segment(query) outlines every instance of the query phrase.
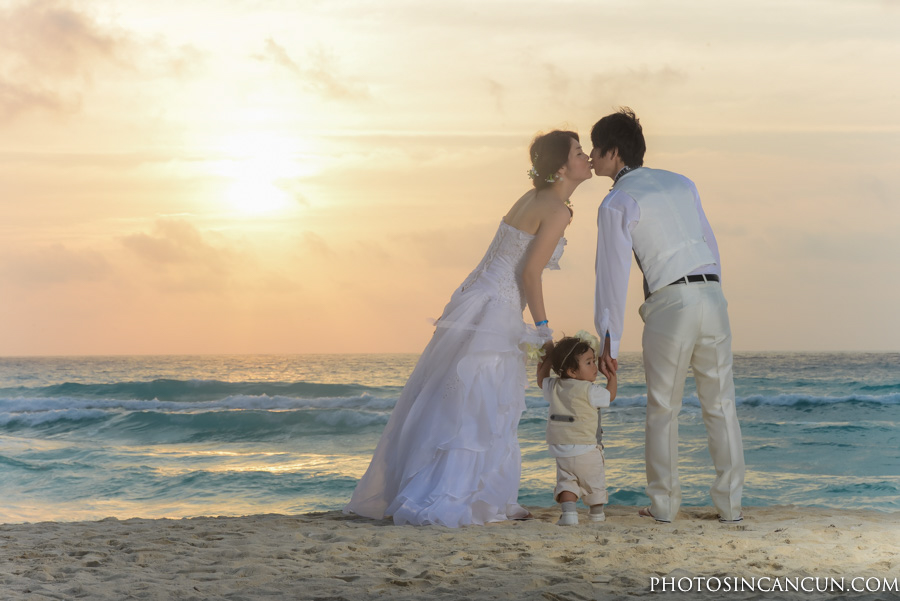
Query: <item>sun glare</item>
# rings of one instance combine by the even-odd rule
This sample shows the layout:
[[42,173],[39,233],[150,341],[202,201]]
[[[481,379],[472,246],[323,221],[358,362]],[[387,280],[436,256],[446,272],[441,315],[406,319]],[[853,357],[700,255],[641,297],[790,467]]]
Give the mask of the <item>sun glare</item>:
[[259,215],[286,211],[298,205],[291,190],[291,184],[299,177],[305,175],[299,163],[300,150],[298,141],[266,132],[231,136],[223,145],[226,157],[216,170],[230,180],[224,194],[224,200],[234,209],[246,215]]
[[291,205],[291,196],[277,185],[278,175],[274,173],[266,166],[253,165],[254,161],[245,161],[235,165],[237,172],[225,195],[226,199],[231,206],[246,214],[263,214],[288,209]]

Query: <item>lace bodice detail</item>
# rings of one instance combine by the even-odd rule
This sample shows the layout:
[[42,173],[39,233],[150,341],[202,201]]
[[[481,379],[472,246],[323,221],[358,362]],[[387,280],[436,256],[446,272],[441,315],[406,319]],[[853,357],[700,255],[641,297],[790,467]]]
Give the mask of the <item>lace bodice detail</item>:
[[[477,284],[496,289],[498,300],[518,303],[524,309],[525,304],[524,293],[521,286],[521,277],[527,251],[535,236],[514,227],[501,220],[500,225],[483,259],[472,273],[468,276],[459,289],[460,293]],[[566,239],[561,237],[545,269],[560,270],[559,262],[566,244]]]

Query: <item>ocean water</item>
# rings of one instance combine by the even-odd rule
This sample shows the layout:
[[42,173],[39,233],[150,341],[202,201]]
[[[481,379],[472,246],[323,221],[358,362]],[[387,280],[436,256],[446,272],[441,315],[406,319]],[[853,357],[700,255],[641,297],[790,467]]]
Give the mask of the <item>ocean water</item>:
[[[197,356],[0,358],[0,523],[117,518],[309,512],[342,509],[363,472],[402,387],[415,364],[417,355]],[[787,504],[899,511],[900,502],[900,353],[856,354],[746,353],[735,356],[736,385],[747,467],[744,506]],[[610,503],[623,505],[644,505],[643,430],[646,399],[639,353],[621,356],[619,399],[603,413]],[[547,407],[532,382],[519,431],[523,462],[520,503],[550,507],[556,470],[543,441]],[[697,400],[689,378],[680,424],[680,465],[684,505],[708,506],[713,474]]]

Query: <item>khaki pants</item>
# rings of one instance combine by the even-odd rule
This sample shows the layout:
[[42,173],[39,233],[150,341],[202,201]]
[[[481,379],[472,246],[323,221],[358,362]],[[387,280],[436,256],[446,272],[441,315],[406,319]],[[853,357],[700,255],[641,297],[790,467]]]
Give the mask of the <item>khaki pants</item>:
[[608,497],[605,479],[605,460],[601,449],[597,447],[587,453],[571,457],[557,457],[557,485],[554,491],[554,500],[559,501],[559,495],[563,492],[571,492],[581,499],[585,505],[590,506],[608,503]]
[[678,475],[678,419],[688,367],[692,367],[716,476],[710,495],[721,519],[732,520],[740,516],[742,491],[745,471],[740,427],[737,419],[732,367],[731,335],[726,302],[718,282],[669,285],[653,293],[639,309],[645,325],[643,335],[643,358],[647,385],[646,446],[647,494],[651,502],[650,512],[658,519],[669,521],[675,519],[681,503],[681,493]]

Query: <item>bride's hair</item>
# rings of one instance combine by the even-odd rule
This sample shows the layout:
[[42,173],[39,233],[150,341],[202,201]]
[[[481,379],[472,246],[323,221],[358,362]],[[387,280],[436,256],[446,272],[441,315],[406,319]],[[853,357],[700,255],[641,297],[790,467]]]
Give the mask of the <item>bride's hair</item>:
[[580,356],[592,348],[588,342],[579,338],[573,337],[565,337],[558,341],[551,352],[550,360],[552,369],[557,373],[559,377],[564,379],[569,378],[568,372],[570,369],[577,371],[579,366],[578,359]]
[[571,131],[555,130],[545,134],[537,136],[532,143],[530,149],[530,154],[532,165],[532,169],[529,173],[533,180],[534,188],[541,189],[548,187],[556,181],[556,175],[558,170],[568,162],[572,139],[581,142],[578,134]]

